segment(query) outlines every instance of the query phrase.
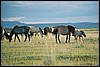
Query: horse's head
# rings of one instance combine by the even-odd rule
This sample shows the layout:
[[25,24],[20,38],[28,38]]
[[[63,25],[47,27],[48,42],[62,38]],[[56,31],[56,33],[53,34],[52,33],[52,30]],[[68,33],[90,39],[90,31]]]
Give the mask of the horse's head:
[[50,33],[52,33],[52,27],[45,27],[44,30],[44,35],[47,35],[48,31]]
[[85,38],[86,36],[86,35],[84,31],[80,31]]
[[12,38],[10,35],[8,36],[9,42],[11,42]]

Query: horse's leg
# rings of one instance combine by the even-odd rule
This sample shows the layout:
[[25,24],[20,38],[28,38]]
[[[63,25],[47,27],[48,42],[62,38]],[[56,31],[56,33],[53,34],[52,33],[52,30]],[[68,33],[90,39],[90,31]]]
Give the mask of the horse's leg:
[[1,38],[1,40],[4,40],[4,35],[2,35]]
[[58,34],[58,39],[60,44],[61,43],[60,38],[59,40],[60,34]]
[[41,37],[43,37],[43,34],[41,34]]
[[3,40],[3,37],[1,33],[1,40]]
[[73,36],[75,37],[75,40],[77,40],[77,36]]
[[57,44],[57,33],[55,36],[56,42]]
[[38,36],[39,38],[39,33]]
[[80,35],[79,37],[79,42],[80,40]]
[[78,41],[78,36],[76,36],[76,41]]
[[70,33],[69,35],[69,44],[70,42]]
[[23,34],[21,34],[22,39],[23,38]]
[[15,36],[14,41],[15,43],[16,37],[16,33]]
[[38,34],[39,33],[36,33],[36,37]]
[[68,35],[66,35],[66,42],[67,44],[68,36]]
[[82,39],[82,40],[84,44],[83,36]]
[[24,42],[25,42],[27,38],[27,34],[25,34],[25,38]]
[[37,34],[36,32],[35,36],[35,38]]
[[30,35],[28,34],[29,42],[30,40]]
[[78,35],[76,38],[77,41],[78,37]]
[[5,37],[3,34],[3,41]]
[[18,36],[18,34],[16,35],[20,43],[20,40]]

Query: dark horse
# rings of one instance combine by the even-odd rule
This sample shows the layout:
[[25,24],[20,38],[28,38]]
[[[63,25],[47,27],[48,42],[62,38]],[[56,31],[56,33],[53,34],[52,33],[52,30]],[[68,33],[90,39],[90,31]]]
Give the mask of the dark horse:
[[52,28],[50,27],[45,27],[44,30],[44,35],[48,36],[46,35],[49,33],[47,32],[52,33]]
[[31,30],[30,29],[30,34],[32,37],[35,33],[35,38],[37,34],[39,36],[38,32],[39,33],[41,34],[41,37],[43,37],[43,32],[41,28],[37,26],[30,26]]
[[[5,28],[6,32],[9,33],[11,32],[13,28]],[[21,34],[22,39],[23,38],[23,34]]]
[[8,39],[8,35],[7,32],[4,27],[1,26],[1,40],[5,40],[4,39],[5,36],[7,40]]
[[[68,26],[70,25],[66,26],[60,25],[62,26],[58,26],[52,27],[52,34],[54,34],[56,39],[56,44],[57,42],[57,37],[60,44],[61,42],[59,38],[61,33],[61,35],[66,35],[66,42],[67,44],[68,36],[69,34],[69,43],[70,41],[71,32],[73,37],[74,36],[75,28],[72,26]],[[44,29],[45,32],[43,33],[47,34],[46,29]]]
[[20,43],[20,40],[18,36],[18,34],[25,34],[25,38],[24,42],[25,42],[27,38],[27,34],[30,42],[30,34],[29,36],[30,27],[26,26],[16,26],[18,25],[14,26],[14,27],[10,33],[9,40],[9,42],[11,42],[13,34],[15,34],[15,38],[14,42],[16,39],[16,35]]

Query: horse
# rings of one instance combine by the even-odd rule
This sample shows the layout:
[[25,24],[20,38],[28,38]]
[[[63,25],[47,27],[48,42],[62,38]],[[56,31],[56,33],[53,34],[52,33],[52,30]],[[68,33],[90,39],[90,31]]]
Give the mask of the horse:
[[74,36],[76,41],[79,36],[79,42],[80,40],[80,36],[82,39],[83,42],[83,36],[86,37],[86,36],[85,32],[80,30],[79,32],[79,30],[75,30]]
[[37,26],[30,26],[31,28],[30,32],[30,36],[33,36],[35,32],[35,38],[37,34],[39,36],[38,32],[39,33],[41,34],[41,37],[43,37],[43,32],[41,28]]
[[16,39],[16,35],[20,43],[20,40],[18,36],[18,34],[24,34],[25,36],[25,38],[24,43],[26,40],[28,35],[29,40],[30,42],[30,36],[29,31],[30,33],[30,27],[28,26],[20,26],[16,25],[16,27],[15,25],[10,33],[9,38],[9,42],[11,42],[13,34],[15,34],[15,36],[14,43]]
[[[57,26],[51,27],[52,29],[52,34],[56,35],[55,36],[56,42],[57,44],[57,37],[60,44],[61,42],[59,38],[61,33],[61,35],[66,35],[66,42],[67,44],[68,36],[69,34],[69,44],[70,42],[70,37],[72,32],[72,36],[74,36],[75,28],[75,27],[69,25],[67,26],[59,25],[61,26]],[[44,28],[45,34],[47,34],[46,28],[45,30]],[[50,28],[49,27],[49,29],[50,29]]]
[[[11,32],[13,28],[5,28],[6,32],[9,33]],[[23,34],[21,34],[22,39],[23,38]]]
[[1,40],[5,40],[4,39],[5,36],[7,40],[8,39],[8,35],[7,32],[4,27],[1,26]]
[[45,27],[44,30],[44,35],[48,36],[46,35],[49,33],[47,32],[52,33],[52,28],[50,27]]

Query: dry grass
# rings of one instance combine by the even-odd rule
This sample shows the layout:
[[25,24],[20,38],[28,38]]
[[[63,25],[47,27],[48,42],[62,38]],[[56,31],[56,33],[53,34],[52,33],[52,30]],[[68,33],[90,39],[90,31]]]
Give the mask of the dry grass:
[[32,37],[30,43],[28,40],[25,42],[24,43],[24,38],[22,38],[20,37],[22,41],[21,40],[20,44],[16,38],[16,42],[12,42],[15,41],[13,40],[10,44],[7,40],[1,41],[1,66],[99,66],[99,30],[95,29],[82,29],[80,30],[85,30],[85,32],[87,36],[88,37],[84,38],[84,44],[81,40],[81,42],[77,41],[77,43],[74,39],[74,37],[71,37],[71,43],[67,43],[66,45],[65,40],[65,36],[61,36],[61,44],[58,43],[56,44],[54,36],[50,34],[46,37],[45,35],[42,39],[42,37]]

